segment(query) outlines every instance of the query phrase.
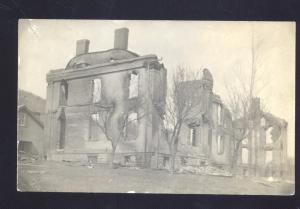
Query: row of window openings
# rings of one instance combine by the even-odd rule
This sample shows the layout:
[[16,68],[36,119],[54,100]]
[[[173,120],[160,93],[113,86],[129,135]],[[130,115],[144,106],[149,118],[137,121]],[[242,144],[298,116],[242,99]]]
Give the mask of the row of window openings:
[[[197,139],[196,139],[198,135],[200,139],[200,133],[197,133],[197,132],[196,128],[190,128],[189,138],[188,143],[189,144],[193,146],[197,146],[197,141],[196,143]],[[220,135],[218,135],[217,138],[217,152],[218,154],[222,154],[224,151],[224,137],[223,137]],[[209,137],[209,140],[211,140],[211,137]],[[198,144],[199,142],[201,140],[198,140]],[[211,133],[210,134],[211,136]]]
[[[218,103],[214,103],[213,106],[214,111],[216,115],[215,114],[216,119],[216,123],[219,125],[222,125],[223,120],[222,122],[223,117],[222,116],[222,105]],[[224,120],[224,124],[225,128],[227,128],[227,124]]]
[[[272,135],[271,133],[273,128],[271,126],[268,130],[267,128],[266,135],[266,139],[265,143],[268,144],[273,144]],[[242,144],[244,145],[248,145],[249,141],[248,142],[248,138],[244,138],[246,139],[243,139]],[[252,137],[254,133],[255,133],[257,138],[259,138],[259,134],[258,132],[252,132]],[[252,146],[255,146],[255,142],[256,141],[252,140]]]
[[[242,148],[242,163],[245,164],[249,164],[249,150],[246,148]],[[266,151],[265,152],[265,164],[267,164],[273,161],[273,151],[269,150],[268,150]]]
[[[127,134],[128,135],[130,136],[125,139],[127,140],[132,140],[136,139],[136,138],[138,131],[138,114],[136,112],[132,112],[128,115],[126,128]],[[103,122],[99,113],[93,113],[92,115],[91,113],[91,118],[94,122],[99,124],[103,123]],[[91,137],[90,140],[93,140]]]
[[225,128],[228,128],[228,124],[225,119],[224,121],[224,119],[223,117],[224,117],[222,113],[222,105],[220,104],[215,104],[216,114],[217,119],[216,120],[218,125],[222,125],[223,122]]
[[[267,123],[266,119],[263,117],[260,119],[260,126],[262,127],[266,127]],[[253,121],[249,121],[249,126],[252,127],[253,127],[254,123]]]
[[[127,131],[131,133],[132,134],[136,135],[138,130],[137,129],[137,122],[138,118],[137,117],[137,113],[130,113],[128,119],[129,126],[127,127]],[[59,123],[59,129],[60,127],[59,135],[58,148],[60,149],[64,149],[65,145],[65,120],[61,120],[60,118]],[[97,114],[92,114],[92,118],[95,122],[99,122],[100,116],[99,118],[99,114],[95,113]],[[126,139],[136,139],[133,137],[129,138]]]
[[[101,98],[102,88],[102,84],[101,79],[97,78],[92,81],[92,85],[93,85],[92,89],[93,89],[92,95],[92,99],[93,103],[95,103],[100,102]],[[139,75],[135,73],[131,73],[130,75],[129,94],[129,98],[139,97],[138,96],[138,89]],[[68,84],[64,81],[62,81],[60,88],[60,105],[64,105],[67,104],[68,96]]]

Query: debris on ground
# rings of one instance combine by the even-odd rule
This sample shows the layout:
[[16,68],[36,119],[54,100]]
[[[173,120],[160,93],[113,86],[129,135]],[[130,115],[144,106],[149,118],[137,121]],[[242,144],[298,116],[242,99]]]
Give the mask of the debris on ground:
[[232,177],[233,176],[230,172],[223,169],[211,166],[202,166],[198,167],[192,166],[183,166],[185,167],[181,167],[178,171],[178,173],[191,173],[205,175],[222,176],[228,177]]
[[36,155],[26,153],[22,153],[20,150],[18,156],[18,161],[21,161],[25,163],[32,163],[41,159],[40,158],[38,155]]
[[136,166],[129,166],[131,167],[127,166],[127,168],[137,170],[141,169],[140,168]]
[[267,183],[260,181],[253,181],[264,186],[271,187],[273,187],[273,185],[271,185],[268,183]]
[[258,183],[262,185],[270,187],[274,187],[276,185],[280,185],[283,181],[281,179],[275,178],[272,176],[263,178],[252,179],[253,182]]
[[89,168],[94,168],[93,164],[90,164],[86,167],[88,168],[91,169]]

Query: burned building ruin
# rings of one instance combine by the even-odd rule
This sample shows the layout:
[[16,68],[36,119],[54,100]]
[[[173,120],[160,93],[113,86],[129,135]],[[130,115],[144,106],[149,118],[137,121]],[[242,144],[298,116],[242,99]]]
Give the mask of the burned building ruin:
[[192,81],[187,81],[182,84],[181,88],[193,89],[197,93],[196,95],[201,102],[183,124],[180,134],[180,142],[178,146],[178,164],[199,166],[208,164],[217,166],[228,167],[231,160],[232,146],[232,142],[230,133],[232,132],[232,123],[231,116],[229,111],[222,101],[219,95],[215,94],[213,91],[213,77],[208,69],[203,69],[201,79]]
[[[76,41],[76,56],[69,61],[64,69],[52,70],[47,74],[47,84],[46,114],[44,126],[44,155],[49,160],[106,162],[110,161],[112,150],[112,145],[108,137],[115,138],[121,133],[125,135],[116,148],[115,159],[122,164],[128,164],[141,165],[147,167],[166,167],[170,160],[170,155],[161,128],[167,91],[167,71],[156,55],[145,55],[141,56],[128,50],[129,29],[125,28],[115,29],[114,48],[105,51],[89,52],[90,41],[85,39]],[[229,168],[232,161],[235,142],[232,135],[240,128],[239,120],[233,121],[229,110],[222,101],[220,96],[213,92],[214,79],[208,69],[204,69],[201,79],[182,83],[181,87],[193,89],[200,98],[201,102],[195,110],[197,114],[190,117],[184,122],[179,136],[180,140],[176,157],[176,165],[182,166],[186,165],[199,166],[212,165],[224,168]],[[250,136],[242,142],[239,152],[237,165],[241,174],[256,176],[282,176],[285,171],[285,166],[287,158],[287,122],[261,110],[259,103],[259,99],[255,99],[252,105],[249,121],[252,125],[249,129]],[[109,110],[111,115],[106,127],[108,134],[99,127],[99,119],[103,110]],[[124,114],[128,123],[125,129],[120,130],[120,120],[124,118]],[[156,111],[159,103],[161,111]]]
[[115,30],[114,48],[105,51],[89,52],[89,40],[78,40],[76,46],[76,56],[72,58],[64,69],[52,70],[47,74],[47,94],[45,136],[45,147],[48,159],[55,160],[75,160],[101,162],[107,162],[111,152],[111,143],[97,125],[101,108],[109,106],[113,107],[112,114],[107,128],[111,137],[119,133],[118,126],[120,118],[127,114],[129,120],[134,121],[126,129],[126,138],[117,145],[115,158],[124,163],[132,160],[146,165],[150,163],[152,153],[155,149],[156,141],[158,137],[158,126],[160,118],[152,110],[154,102],[164,103],[166,94],[166,70],[155,55],[149,55],[141,56],[128,50],[128,35],[129,31],[126,27]]
[[[275,116],[270,113],[261,110],[260,99],[255,97],[252,101],[248,118],[249,124],[247,132],[249,133],[246,138],[242,141],[239,152],[238,164],[240,169],[239,170],[243,175],[250,176],[260,176],[282,178],[287,172],[287,123],[286,121]],[[241,125],[241,120],[237,120],[233,122],[236,131],[238,131]]]

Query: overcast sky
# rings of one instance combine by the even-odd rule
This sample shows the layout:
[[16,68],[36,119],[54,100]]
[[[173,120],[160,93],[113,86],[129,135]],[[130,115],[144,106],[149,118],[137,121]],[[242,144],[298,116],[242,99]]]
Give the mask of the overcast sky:
[[257,81],[255,86],[264,105],[271,113],[288,121],[289,126],[288,130],[289,140],[288,152],[290,156],[294,156],[295,108],[295,23],[283,22],[220,22],[198,21],[110,21],[88,20],[20,20],[19,25],[19,88],[29,91],[46,99],[46,75],[50,70],[64,68],[70,59],[75,56],[76,39],[90,39],[90,52],[105,50],[113,48],[114,30],[120,27],[127,27],[129,31],[129,44],[128,49],[141,55],[156,54],[162,61],[167,69],[169,77],[177,65],[184,65],[194,70],[208,68],[214,77],[214,92],[220,95],[226,104],[228,96],[225,84],[239,88],[243,87],[241,83],[248,85],[250,82],[252,34],[254,38],[254,45],[261,43],[259,48],[255,48],[257,74]]

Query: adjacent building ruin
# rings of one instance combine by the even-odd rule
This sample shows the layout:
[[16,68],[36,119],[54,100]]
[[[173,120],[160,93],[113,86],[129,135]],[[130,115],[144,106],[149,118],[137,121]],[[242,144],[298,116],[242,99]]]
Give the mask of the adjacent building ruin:
[[[249,121],[248,136],[242,142],[240,149],[238,163],[240,167],[240,171],[243,175],[256,176],[275,177],[280,178],[284,176],[287,172],[287,122],[269,113],[262,111],[260,105],[260,98],[254,98],[252,102],[248,119]],[[238,130],[240,125],[241,125],[238,119],[234,124],[235,129]]]
[[201,79],[182,83],[181,88],[185,88],[197,92],[196,96],[198,101],[201,101],[199,105],[193,110],[188,118],[184,123],[181,129],[180,136],[180,142],[178,146],[178,160],[177,164],[186,165],[202,166],[208,164],[217,166],[228,167],[231,161],[232,145],[232,141],[230,133],[232,132],[232,122],[230,113],[218,95],[213,92],[213,78],[208,69],[203,69]]

